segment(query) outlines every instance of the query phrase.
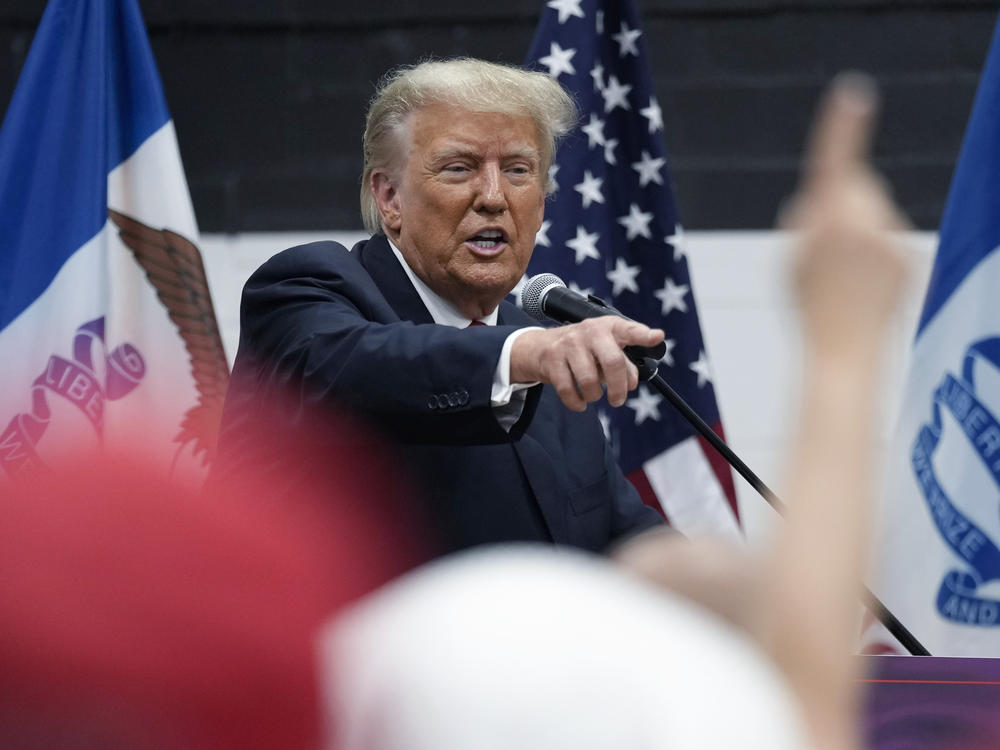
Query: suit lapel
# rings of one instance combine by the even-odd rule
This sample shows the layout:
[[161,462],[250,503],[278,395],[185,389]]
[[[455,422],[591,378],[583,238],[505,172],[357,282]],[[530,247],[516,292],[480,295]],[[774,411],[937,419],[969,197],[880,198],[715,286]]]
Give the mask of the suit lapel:
[[359,254],[360,261],[396,314],[403,320],[407,320],[420,324],[432,324],[433,320],[396,257],[384,235],[375,235],[368,240],[358,243],[351,251]]
[[533,319],[525,313],[516,305],[505,299],[499,303],[497,325],[534,326],[540,326],[539,322]]
[[[567,517],[569,501],[556,478],[550,456],[536,437],[521,441],[529,426],[535,424],[534,415],[540,401],[543,389],[539,386],[528,389],[520,417],[509,433],[510,447],[520,466],[520,481],[524,482],[524,492],[532,499],[541,516],[540,520],[551,539],[569,539],[569,532]],[[371,239],[358,243],[352,250],[400,319],[420,324],[433,322],[432,318],[389,245],[384,235],[375,235]],[[498,324],[522,326],[539,324],[513,304],[503,299],[498,309]],[[550,419],[545,419],[535,428],[535,432],[551,430]],[[465,450],[478,451],[481,446],[469,446]]]
[[[354,246],[351,253],[357,253],[360,261],[394,311],[401,319],[420,324],[430,324],[434,322],[393,251],[384,235],[374,235],[369,240],[360,242]],[[500,303],[498,313],[498,324],[524,326],[540,324],[505,299]]]

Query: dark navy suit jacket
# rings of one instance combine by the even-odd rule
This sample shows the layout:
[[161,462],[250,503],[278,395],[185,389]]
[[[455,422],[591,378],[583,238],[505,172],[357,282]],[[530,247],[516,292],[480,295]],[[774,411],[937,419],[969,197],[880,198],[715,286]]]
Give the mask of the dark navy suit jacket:
[[550,385],[529,388],[521,417],[509,433],[498,425],[490,402],[493,377],[504,341],[515,329],[536,323],[511,303],[501,302],[497,326],[460,329],[435,324],[384,237],[377,235],[350,250],[334,242],[318,242],[296,247],[274,256],[249,278],[242,297],[240,345],[227,398],[220,437],[220,459],[238,470],[241,434],[248,418],[274,387],[293,387],[295,402],[288,419],[334,402],[362,415],[390,440],[422,486],[422,497],[446,551],[502,541],[548,541],[596,551],[661,522],[658,514],[643,504],[616,464],[594,411],[575,413],[564,406]]

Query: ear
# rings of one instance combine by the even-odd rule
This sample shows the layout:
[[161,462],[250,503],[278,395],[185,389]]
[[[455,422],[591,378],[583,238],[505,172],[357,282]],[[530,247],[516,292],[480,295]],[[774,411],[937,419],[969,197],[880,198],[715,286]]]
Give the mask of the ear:
[[394,178],[386,170],[378,169],[372,172],[370,188],[381,218],[384,229],[398,232],[401,225],[401,209],[399,192]]

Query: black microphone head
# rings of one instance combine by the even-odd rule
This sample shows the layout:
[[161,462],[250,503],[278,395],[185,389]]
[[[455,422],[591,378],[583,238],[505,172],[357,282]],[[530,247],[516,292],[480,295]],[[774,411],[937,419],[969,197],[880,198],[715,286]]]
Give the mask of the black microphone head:
[[565,283],[557,276],[551,273],[542,273],[528,279],[522,288],[521,295],[521,304],[527,314],[539,321],[548,321],[549,319],[543,309],[543,301],[546,294],[550,289],[557,287],[566,287]]

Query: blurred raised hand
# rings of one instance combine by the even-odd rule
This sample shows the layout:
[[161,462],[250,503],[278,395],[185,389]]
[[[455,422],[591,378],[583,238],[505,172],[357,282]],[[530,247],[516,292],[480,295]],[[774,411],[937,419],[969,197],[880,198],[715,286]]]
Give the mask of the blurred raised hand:
[[779,221],[783,228],[801,232],[793,284],[799,300],[807,349],[826,355],[874,354],[900,295],[905,274],[898,233],[909,225],[893,203],[887,185],[871,166],[868,157],[878,99],[874,84],[862,74],[850,73],[837,77],[821,102],[806,153],[800,186]]
[[804,335],[804,382],[799,410],[800,422],[789,459],[784,496],[789,502],[786,521],[777,537],[765,572],[758,634],[795,689],[817,750],[852,750],[859,747],[857,664],[850,656],[856,644],[858,607],[866,564],[875,469],[879,367],[887,327],[900,296],[906,271],[900,233],[907,225],[892,200],[887,187],[867,158],[878,98],[871,80],[857,73],[837,77],[821,102],[804,160],[802,181],[782,220],[783,227],[799,232],[794,280]]

